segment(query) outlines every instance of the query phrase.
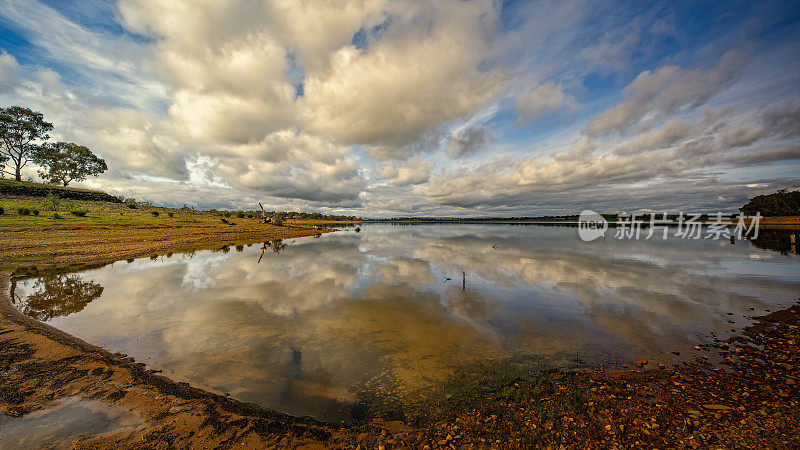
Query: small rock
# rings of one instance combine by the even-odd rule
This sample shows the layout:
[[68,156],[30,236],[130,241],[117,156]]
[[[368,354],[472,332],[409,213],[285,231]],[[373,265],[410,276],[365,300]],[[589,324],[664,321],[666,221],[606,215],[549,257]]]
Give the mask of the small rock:
[[724,405],[718,404],[704,404],[703,407],[704,408],[712,410],[730,410],[733,408]]

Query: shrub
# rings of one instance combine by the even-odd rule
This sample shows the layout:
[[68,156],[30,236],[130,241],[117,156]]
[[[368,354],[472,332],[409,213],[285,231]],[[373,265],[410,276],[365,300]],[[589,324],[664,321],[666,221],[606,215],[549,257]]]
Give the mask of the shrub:
[[221,222],[225,224],[229,224],[229,223],[226,219],[222,218],[220,218]]
[[230,218],[232,214],[230,213],[232,212],[226,211],[222,213],[223,216],[227,218]]
[[236,212],[236,217],[240,218],[244,218],[245,217],[245,213],[241,211],[237,211],[239,212]]
[[152,211],[151,212],[151,213],[154,217],[158,217],[160,213],[158,211],[154,210]]
[[3,215],[5,211],[4,208],[0,207],[0,215]]
[[40,212],[39,211],[38,209],[34,208],[32,210],[31,208],[31,213],[36,216],[38,216]]
[[55,211],[57,211],[60,205],[60,198],[57,194],[49,193],[46,196],[46,201],[50,210]]
[[17,209],[17,213],[20,215],[26,216],[30,214],[31,212],[31,210],[29,208],[25,207],[18,207]]
[[56,212],[54,213],[52,218],[55,219],[61,219],[62,217]]
[[274,217],[272,220],[272,224],[276,226],[282,226],[283,224],[283,219],[279,217]]
[[84,217],[89,212],[85,209],[74,209],[70,211],[70,213],[78,217]]
[[137,207],[136,202],[134,198],[129,198],[125,200],[125,202],[126,206],[131,209],[136,209]]
[[174,212],[168,212],[167,214],[170,218],[174,217]]

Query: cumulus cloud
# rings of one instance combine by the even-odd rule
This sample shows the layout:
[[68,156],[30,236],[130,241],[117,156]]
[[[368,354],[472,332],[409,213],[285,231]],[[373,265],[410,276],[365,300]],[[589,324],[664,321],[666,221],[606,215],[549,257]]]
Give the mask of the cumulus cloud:
[[653,71],[648,70],[643,72],[624,89],[625,100],[613,108],[607,110],[588,122],[585,131],[588,135],[599,136],[607,135],[615,131],[622,135],[632,128],[647,128],[659,120],[681,111],[687,112],[704,104],[716,94],[730,87],[738,80],[747,61],[745,55],[738,51],[731,51],[722,56],[717,65],[710,69],[683,69],[678,66],[666,66]]
[[[109,162],[110,170],[90,186],[166,203],[181,195],[201,199],[202,205],[238,207],[264,198],[277,207],[343,212],[362,207],[369,214],[462,214],[466,205],[470,214],[517,214],[516,207],[552,208],[573,204],[572,191],[597,201],[629,199],[630,193],[615,186],[669,180],[690,190],[693,181],[712,179],[718,172],[780,161],[795,161],[800,109],[796,95],[781,103],[757,100],[755,92],[778,91],[777,83],[796,83],[796,62],[785,63],[781,77],[752,76],[750,60],[760,57],[733,50],[709,62],[709,49],[731,48],[724,36],[706,48],[688,48],[679,55],[645,56],[663,35],[681,35],[681,26],[668,11],[613,15],[582,2],[564,2],[543,7],[540,2],[343,0],[323,3],[310,0],[268,0],[258,1],[124,0],[104,6],[117,22],[95,26],[37,0],[7,0],[2,14],[21,41],[0,52],[0,102],[39,109],[56,125],[53,138],[84,143]],[[628,84],[616,106],[607,103],[618,94],[612,87],[583,85],[594,75],[609,76]],[[543,131],[534,119],[553,114],[554,128]],[[555,123],[564,111],[572,113],[568,124]],[[590,196],[586,193],[600,185],[607,194]],[[743,83],[752,89],[741,95]]]
[[304,86],[304,94],[300,102],[306,127],[313,132],[334,136],[341,141],[368,145],[403,147],[419,141],[420,137],[435,131],[444,123],[469,117],[503,88],[504,74],[498,71],[482,68],[481,64],[491,51],[491,37],[497,24],[493,3],[488,1],[464,2],[444,2],[404,5],[404,9],[393,11],[391,23],[378,40],[367,49],[344,47],[332,54],[327,69],[307,74]]
[[382,163],[377,173],[380,178],[387,179],[390,184],[398,186],[414,185],[429,181],[431,171],[435,163],[426,160],[418,156],[416,156],[405,162],[389,161]]

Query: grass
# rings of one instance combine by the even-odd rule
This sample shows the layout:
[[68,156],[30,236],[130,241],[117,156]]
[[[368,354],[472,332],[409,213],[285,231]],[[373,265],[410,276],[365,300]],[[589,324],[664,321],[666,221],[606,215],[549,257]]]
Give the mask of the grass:
[[18,182],[13,180],[7,179],[0,179],[0,186],[6,185],[23,186],[36,187],[50,189],[68,190],[73,191],[86,192],[90,192],[103,193],[103,192],[94,190],[77,188],[69,187],[57,186],[49,184],[34,182],[22,181]]
[[[198,211],[186,208],[182,209],[159,207],[129,208],[127,204],[106,202],[59,199],[55,202],[47,197],[0,196],[0,207],[4,212],[0,217],[0,227],[40,227],[65,226],[128,226],[149,227],[182,226],[193,224],[219,224],[220,212],[206,211]],[[250,219],[246,217],[238,220],[260,222],[259,218]]]

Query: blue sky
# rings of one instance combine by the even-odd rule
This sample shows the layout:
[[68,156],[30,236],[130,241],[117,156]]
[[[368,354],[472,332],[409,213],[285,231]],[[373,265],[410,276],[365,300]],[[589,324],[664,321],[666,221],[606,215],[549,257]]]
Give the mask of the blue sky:
[[86,144],[109,162],[110,171],[84,185],[163,204],[248,209],[260,201],[277,208],[378,216],[510,216],[575,213],[585,208],[607,211],[733,211],[751,196],[800,185],[800,1],[605,2],[460,1],[422,2],[353,0],[339,4],[280,0],[215,2],[171,0],[71,1],[0,0],[0,105],[24,105],[40,111],[56,126],[52,138]]

